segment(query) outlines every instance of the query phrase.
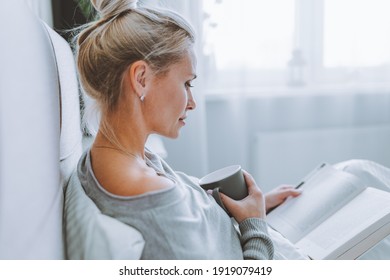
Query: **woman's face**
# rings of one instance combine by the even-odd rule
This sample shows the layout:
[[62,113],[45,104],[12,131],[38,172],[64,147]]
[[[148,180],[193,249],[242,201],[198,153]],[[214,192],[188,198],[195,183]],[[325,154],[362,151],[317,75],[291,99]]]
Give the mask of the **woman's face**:
[[148,108],[149,124],[151,127],[152,132],[171,138],[177,138],[181,129],[185,124],[188,111],[195,109],[196,105],[191,92],[192,82],[196,77],[196,58],[191,48],[182,60],[170,66],[167,72],[159,76],[154,75],[151,79],[150,87],[145,97],[145,105],[149,104]]

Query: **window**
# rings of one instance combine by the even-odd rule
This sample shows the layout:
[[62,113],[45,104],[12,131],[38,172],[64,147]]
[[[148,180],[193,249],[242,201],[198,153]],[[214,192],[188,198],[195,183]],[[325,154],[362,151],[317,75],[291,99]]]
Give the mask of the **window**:
[[[293,1],[289,0],[246,0],[242,1],[229,1],[223,2],[221,6],[212,2],[214,1],[205,1],[204,9],[208,15],[211,15],[210,20],[205,22],[211,28],[206,28],[206,52],[208,48],[217,50],[214,55],[217,70],[222,70],[231,67],[246,67],[249,69],[283,69],[291,53],[293,29],[294,25],[294,8]],[[283,4],[284,8],[280,9]]]
[[281,72],[285,72],[287,63],[290,58],[293,45],[294,13],[294,1],[288,0],[248,0],[234,1],[230,0],[220,1],[207,1],[203,2],[205,14],[204,29],[204,53],[208,62],[207,64],[214,76],[209,85],[214,88],[222,87],[227,88],[244,83],[249,86],[254,86],[258,84],[265,84],[271,81],[280,81]]
[[324,67],[374,67],[379,66],[390,61],[390,19],[389,15],[390,9],[390,1],[386,0],[372,0],[368,1],[364,0],[326,0],[324,14]]
[[204,41],[203,51],[208,72],[208,89],[224,92],[236,88],[256,88],[264,86],[287,86],[337,84],[387,83],[390,77],[390,1],[386,0],[230,0],[203,0],[204,17],[203,28]]

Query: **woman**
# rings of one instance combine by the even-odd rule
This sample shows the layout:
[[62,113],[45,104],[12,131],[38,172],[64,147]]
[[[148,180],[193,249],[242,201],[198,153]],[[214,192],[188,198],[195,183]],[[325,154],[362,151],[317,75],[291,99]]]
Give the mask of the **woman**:
[[102,212],[138,229],[146,240],[142,258],[149,259],[273,259],[274,249],[264,220],[267,210],[279,204],[291,195],[295,196],[300,194],[291,188],[279,188],[274,192],[264,196],[251,176],[245,172],[249,195],[241,201],[235,201],[222,194],[223,202],[238,224],[239,233],[232,221],[217,204],[212,197],[203,190],[192,177],[172,170],[165,162],[145,148],[145,143],[149,135],[153,133],[172,138],[178,137],[180,130],[185,124],[189,112],[197,107],[191,91],[192,82],[196,77],[196,60],[193,49],[194,37],[192,29],[181,17],[171,12],[137,7],[137,1],[123,0],[91,0],[101,19],[90,25],[78,35],[77,63],[83,90],[99,103],[101,114],[100,127],[92,147],[80,159],[78,170],[80,180],[86,192],[94,201]]

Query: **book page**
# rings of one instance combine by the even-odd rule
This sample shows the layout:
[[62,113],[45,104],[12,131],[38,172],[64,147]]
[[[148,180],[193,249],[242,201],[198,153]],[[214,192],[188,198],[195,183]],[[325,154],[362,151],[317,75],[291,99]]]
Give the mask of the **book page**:
[[317,172],[303,184],[301,188],[303,191],[299,197],[290,199],[270,213],[267,217],[268,224],[282,234],[293,243],[295,243],[327,218],[334,213],[365,188],[359,184],[359,179],[352,174],[336,169],[330,165],[326,165]]
[[[390,222],[390,193],[372,188],[367,188],[350,202],[299,241],[296,245],[313,259],[336,259],[349,250],[358,244],[366,240],[369,244],[360,244],[360,248],[363,250],[371,247],[381,240],[369,240],[368,237],[385,225]],[[365,251],[354,250],[354,255],[349,254],[349,258],[356,258]]]

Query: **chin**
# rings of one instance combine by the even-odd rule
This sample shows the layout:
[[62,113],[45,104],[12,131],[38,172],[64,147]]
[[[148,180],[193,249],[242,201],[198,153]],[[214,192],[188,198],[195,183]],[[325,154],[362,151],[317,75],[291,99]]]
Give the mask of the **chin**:
[[171,137],[172,139],[176,139],[180,137],[181,132],[179,128],[178,130],[172,133]]
[[171,129],[167,129],[163,130],[162,129],[158,131],[157,129],[155,132],[155,133],[167,138],[174,139],[176,139],[180,136],[181,132],[181,128],[183,127],[171,127]]
[[174,139],[175,139],[179,138],[180,134],[179,132],[175,134],[170,136],[169,138]]
[[159,135],[166,137],[166,138],[175,139],[179,138],[180,134],[180,131],[175,131],[177,132],[166,133],[162,133]]

